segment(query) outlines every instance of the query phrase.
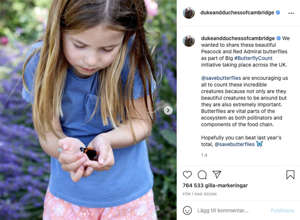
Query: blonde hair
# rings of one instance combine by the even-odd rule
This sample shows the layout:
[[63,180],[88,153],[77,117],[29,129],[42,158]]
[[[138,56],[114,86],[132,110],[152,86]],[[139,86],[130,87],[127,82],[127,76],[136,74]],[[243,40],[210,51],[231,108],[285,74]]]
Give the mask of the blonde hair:
[[[153,124],[154,116],[151,112],[154,106],[152,94],[150,96],[152,105],[148,107],[147,94],[151,94],[151,78],[155,79],[154,72],[154,67],[145,38],[145,32],[143,26],[146,15],[146,10],[143,0],[136,1],[126,0],[53,0],[49,13],[48,22],[41,49],[35,51],[26,61],[23,68],[23,83],[28,90],[24,77],[24,71],[28,62],[33,55],[39,52],[40,58],[35,73],[34,87],[33,115],[33,121],[35,129],[40,137],[45,139],[45,133],[51,131],[58,137],[59,136],[52,123],[55,118],[59,118],[62,114],[61,102],[67,74],[68,63],[63,53],[61,37],[63,31],[82,31],[104,22],[108,24],[113,28],[118,28],[125,31],[125,35],[122,45],[118,54],[111,65],[99,73],[98,98],[101,94],[101,114],[104,126],[109,123],[108,117],[114,127],[119,126],[122,121],[131,120],[129,112],[135,108],[133,100],[133,82],[135,73],[138,68],[144,90],[144,100],[148,115]],[[135,36],[130,53],[130,68],[125,87],[125,89],[122,88],[121,72],[124,64],[128,42],[133,33]],[[99,104],[99,97],[91,117],[93,117]],[[136,138],[131,124],[132,137]]]

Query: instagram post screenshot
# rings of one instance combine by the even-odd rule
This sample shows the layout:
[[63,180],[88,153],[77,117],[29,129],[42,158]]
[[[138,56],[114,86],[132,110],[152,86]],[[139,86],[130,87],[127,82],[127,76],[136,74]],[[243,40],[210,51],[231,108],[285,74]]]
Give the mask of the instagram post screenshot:
[[[177,28],[177,1],[170,0],[1,0],[0,5],[0,214],[0,220],[114,220],[118,219],[143,220],[173,220],[178,217],[177,204]],[[285,36],[291,38],[277,49],[289,50],[289,54],[277,54],[284,60],[296,49],[293,33],[286,29]],[[191,49],[196,47],[199,42],[195,32],[184,36],[184,43]],[[276,80],[265,82],[278,86],[278,90],[287,92],[288,82],[295,82],[295,77],[281,82]],[[280,116],[286,104],[289,99],[280,101],[281,107],[265,107],[276,112],[267,114]],[[206,144],[212,142],[212,138],[216,133],[201,133],[209,139],[200,141]],[[189,10],[184,14],[190,19],[196,18],[198,12]],[[278,132],[281,139],[271,139],[269,143],[282,143],[287,138]],[[181,169],[193,169],[189,164],[181,164]],[[278,68],[277,74],[291,66],[286,60],[288,67]],[[260,134],[273,138],[274,132]],[[218,140],[221,144],[238,140]],[[287,93],[273,94],[285,97],[293,91]],[[195,97],[199,89],[195,86]],[[233,135],[220,133],[224,137]],[[286,71],[282,78],[289,76]],[[251,143],[258,140],[242,141]],[[203,83],[212,83],[203,79]],[[268,145],[266,139],[262,145]],[[181,180],[187,184],[186,178]],[[208,72],[204,77],[210,77]],[[239,184],[247,182],[240,180]],[[239,73],[235,77],[242,77]]]
[[177,99],[177,219],[184,220],[217,220],[238,219],[295,220],[300,218],[300,189],[299,174],[300,170],[299,149],[299,93],[299,63],[298,59],[300,34],[299,4],[295,1],[203,1],[192,0],[188,1],[177,1],[177,80],[178,84]]

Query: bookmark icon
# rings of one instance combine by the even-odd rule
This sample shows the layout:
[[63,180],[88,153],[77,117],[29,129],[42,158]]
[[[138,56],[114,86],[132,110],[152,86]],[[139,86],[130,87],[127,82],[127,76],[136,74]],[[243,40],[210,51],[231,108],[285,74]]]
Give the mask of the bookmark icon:
[[286,180],[291,179],[295,179],[295,170],[286,170]]

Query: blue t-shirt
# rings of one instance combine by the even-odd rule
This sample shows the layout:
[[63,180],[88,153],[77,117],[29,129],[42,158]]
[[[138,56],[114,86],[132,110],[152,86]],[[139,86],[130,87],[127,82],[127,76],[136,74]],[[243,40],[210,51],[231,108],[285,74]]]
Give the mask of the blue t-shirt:
[[[55,196],[64,200],[80,206],[94,208],[118,206],[139,198],[149,191],[153,185],[153,175],[151,171],[148,156],[146,141],[144,140],[134,145],[119,149],[113,149],[115,164],[110,170],[104,171],[94,171],[90,176],[82,178],[76,183],[71,180],[69,172],[62,170],[61,165],[56,158],[51,158],[51,168],[49,186],[50,192]],[[107,132],[114,128],[110,123],[105,127],[102,123],[102,119],[100,113],[100,101],[98,106],[97,111],[93,118],[89,120],[95,106],[97,98],[96,92],[99,78],[97,73],[87,78],[79,78],[70,67],[67,71],[67,76],[62,101],[63,116],[60,120],[63,131],[67,136],[78,138],[87,146],[90,141],[97,135],[103,132]],[[39,60],[39,53],[36,53],[29,61],[24,71],[25,81],[31,92],[29,94],[23,87],[22,95],[25,100],[32,103],[33,99],[32,93],[33,89],[34,74]],[[133,92],[135,100],[143,96],[143,88],[141,80],[136,72],[134,82],[134,88]],[[129,70],[129,60],[127,56],[121,75],[123,83],[125,83]],[[31,54],[35,48],[41,47],[42,41],[33,45],[28,54]],[[155,88],[155,82],[153,82],[152,93]]]

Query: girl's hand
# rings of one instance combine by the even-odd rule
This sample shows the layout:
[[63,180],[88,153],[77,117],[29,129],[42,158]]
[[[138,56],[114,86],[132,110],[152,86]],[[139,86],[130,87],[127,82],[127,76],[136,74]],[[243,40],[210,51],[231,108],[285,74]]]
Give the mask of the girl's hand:
[[98,135],[89,143],[88,147],[90,147],[96,150],[98,154],[98,160],[96,161],[87,160],[84,164],[86,166],[93,168],[94,170],[101,171],[110,169],[114,164],[114,158],[113,151],[111,147],[111,145],[107,139],[100,135]]
[[86,177],[90,175],[91,175],[94,170],[92,167],[86,167],[84,171],[83,176]]
[[79,181],[80,179],[83,175],[87,176],[91,174],[91,169],[87,169],[86,172],[83,165],[84,162],[88,160],[87,156],[80,151],[80,147],[84,147],[85,146],[79,139],[68,137],[61,139],[58,142],[59,147],[61,151],[58,157],[58,160],[61,164],[62,169],[66,171],[70,172],[71,179],[75,182]]
[[75,172],[73,171],[70,172],[71,179],[75,182],[79,181],[82,176],[86,177],[90,175],[91,175],[94,170],[92,167],[86,167],[82,165],[82,166],[79,167]]

